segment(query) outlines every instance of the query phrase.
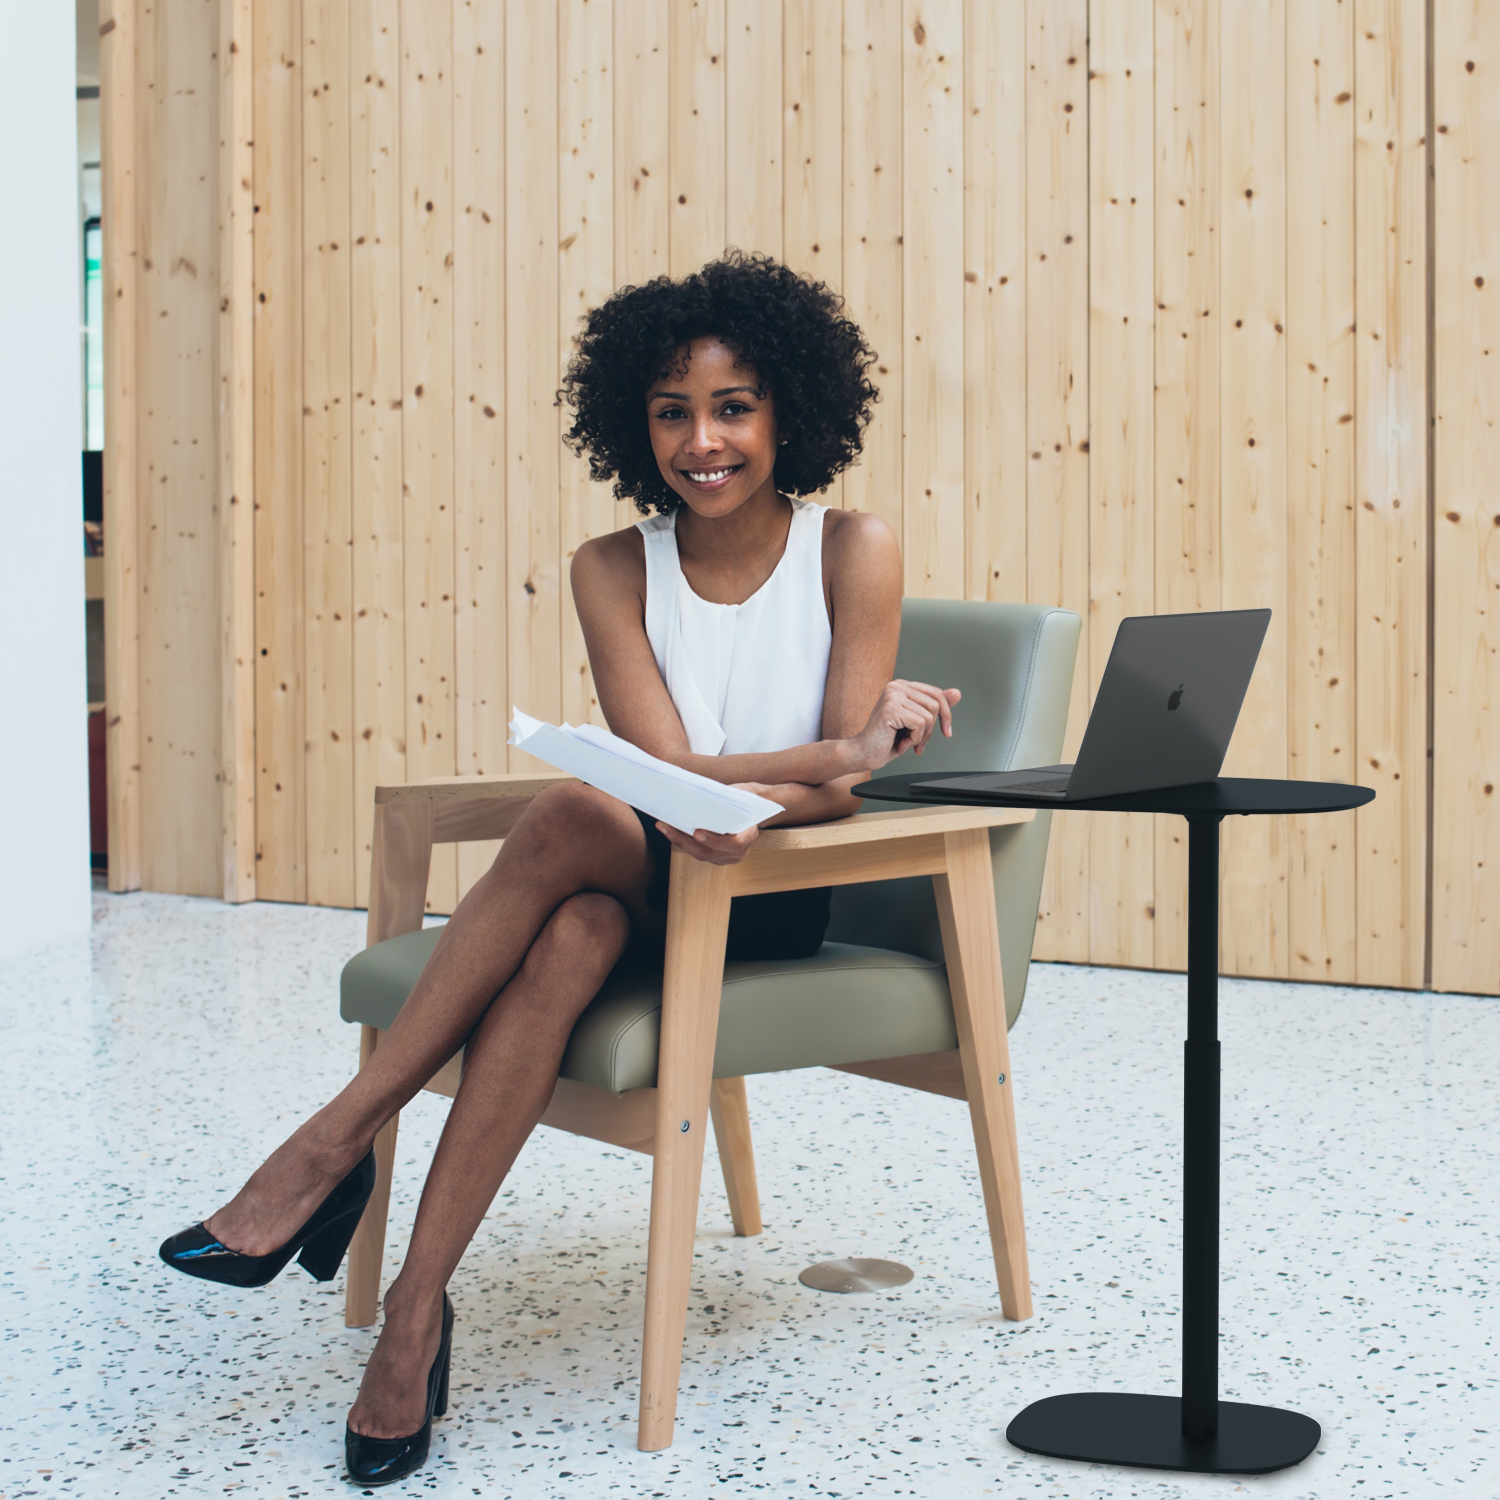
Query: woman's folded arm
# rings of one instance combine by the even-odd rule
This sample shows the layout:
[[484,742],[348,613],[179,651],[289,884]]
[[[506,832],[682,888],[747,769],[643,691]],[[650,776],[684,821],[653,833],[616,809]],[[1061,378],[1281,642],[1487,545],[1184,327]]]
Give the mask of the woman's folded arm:
[[782,805],[785,811],[763,822],[760,826],[765,828],[825,822],[852,815],[862,809],[860,800],[852,795],[851,788],[867,778],[862,771],[818,785],[808,785],[794,782],[777,784],[741,783],[745,788]]

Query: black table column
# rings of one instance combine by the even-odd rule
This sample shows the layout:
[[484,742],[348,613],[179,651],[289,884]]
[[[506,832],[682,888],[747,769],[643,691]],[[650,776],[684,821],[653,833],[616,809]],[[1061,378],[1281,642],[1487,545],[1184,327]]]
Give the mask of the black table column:
[[1188,1011],[1184,1071],[1183,1283],[1182,1300],[1182,1434],[1190,1443],[1211,1440],[1218,1434],[1220,1123],[1220,1045],[1217,1035],[1219,816],[1189,816]]
[[1018,1448],[1049,1456],[1191,1472],[1266,1473],[1298,1463],[1312,1451],[1322,1434],[1318,1424],[1301,1413],[1218,1399],[1221,1050],[1217,1034],[1219,946],[1219,832],[1223,813],[1213,810],[1184,812],[1189,826],[1187,1032],[1184,1048],[1181,1397],[1104,1391],[1047,1397],[1028,1406],[1008,1425],[1007,1440]]
[[1007,1429],[1008,1442],[1025,1451],[1074,1460],[1203,1473],[1267,1473],[1299,1463],[1311,1453],[1322,1435],[1318,1423],[1299,1412],[1219,1399],[1220,1049],[1217,1033],[1219,823],[1226,816],[1302,815],[1351,810],[1372,801],[1372,790],[1337,784],[1236,778],[1052,804],[1014,793],[957,785],[929,774],[887,776],[852,788],[857,796],[908,805],[1065,806],[1075,810],[1178,814],[1189,823],[1188,932],[1188,1009],[1184,1088],[1183,1294],[1181,1396],[1111,1391],[1062,1394],[1037,1400],[1018,1413]]

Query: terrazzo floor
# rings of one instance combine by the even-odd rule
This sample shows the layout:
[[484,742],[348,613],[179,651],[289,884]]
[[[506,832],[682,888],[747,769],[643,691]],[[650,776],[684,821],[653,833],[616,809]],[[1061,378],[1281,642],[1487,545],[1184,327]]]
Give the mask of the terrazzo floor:
[[[1179,1072],[1184,983],[1174,976],[1038,965],[1012,1044],[1037,1315],[1020,1326],[999,1318],[963,1106],[832,1072],[765,1076],[749,1080],[766,1232],[736,1241],[712,1155],[705,1179],[675,1447],[646,1455],[633,1446],[650,1163],[543,1129],[529,1145],[455,1279],[454,1399],[425,1470],[392,1492],[523,1497],[708,1496],[1174,1497],[1252,1494],[1323,1499],[1500,1495],[1500,1412],[1495,1347],[1500,1001],[1250,982],[1224,984],[1223,1393],[1304,1410],[1324,1425],[1320,1450],[1299,1468],[1261,1479],[1182,1477],[1034,1459],[1004,1444],[1006,1420],[1031,1398],[1074,1389],[1173,1390],[1176,1354]],[[348,1077],[357,1041],[336,1013],[337,970],[362,941],[361,913],[98,894],[93,939],[37,950],[0,970],[0,1058],[6,1101],[0,1152],[5,1256],[0,1263],[0,1496],[336,1496],[353,1492],[341,1479],[341,1431],[373,1334],[342,1327],[342,1278],[321,1288],[294,1267],[261,1292],[235,1292],[175,1277],[155,1257],[159,1239],[218,1205],[277,1139]],[[841,1254],[892,1257],[915,1268],[915,1280],[890,1295],[835,1297],[798,1284],[804,1265]],[[401,1247],[446,1102],[424,1095],[403,1116],[390,1244]]]

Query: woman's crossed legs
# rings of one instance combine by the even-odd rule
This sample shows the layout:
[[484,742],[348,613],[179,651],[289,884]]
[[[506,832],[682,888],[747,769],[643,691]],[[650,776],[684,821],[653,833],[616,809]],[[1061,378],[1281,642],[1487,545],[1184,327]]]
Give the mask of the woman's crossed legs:
[[385,1321],[349,1420],[353,1429],[369,1437],[401,1437],[422,1426],[427,1374],[438,1349],[443,1290],[517,1155],[549,1101],[571,1028],[624,950],[633,923],[648,930],[661,922],[644,904],[651,868],[641,822],[627,805],[578,783],[567,783],[538,795],[509,835],[493,865],[459,904],[410,996],[369,1063],[335,1099],[309,1119],[258,1169],[234,1200],[206,1222],[221,1243],[249,1255],[265,1254],[286,1242],[368,1150],[377,1132],[462,1047],[467,1046],[463,1076],[426,1179],[406,1260],[384,1299]]

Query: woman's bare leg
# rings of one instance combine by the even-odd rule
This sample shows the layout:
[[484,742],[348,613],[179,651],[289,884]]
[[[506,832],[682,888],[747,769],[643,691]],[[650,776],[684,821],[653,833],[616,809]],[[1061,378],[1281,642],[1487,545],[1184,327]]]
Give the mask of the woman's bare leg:
[[266,1254],[285,1243],[368,1150],[378,1130],[464,1045],[497,995],[516,974],[538,934],[563,901],[583,891],[613,896],[633,919],[650,921],[643,902],[650,872],[644,832],[630,807],[579,783],[567,783],[538,795],[506,840],[494,864],[460,903],[405,1005],[370,1062],[335,1099],[310,1118],[255,1172],[237,1196],[206,1223],[221,1242],[248,1255]]
[[412,1434],[425,1420],[426,1382],[438,1348],[443,1291],[527,1137],[547,1106],[572,1027],[623,951],[630,931],[625,907],[609,896],[585,893],[568,899],[550,916],[515,976],[485,1013],[469,1040],[461,1086],[450,1111],[426,1181],[404,1265],[384,1297],[384,1323],[349,1420],[355,1431],[374,1438]]

